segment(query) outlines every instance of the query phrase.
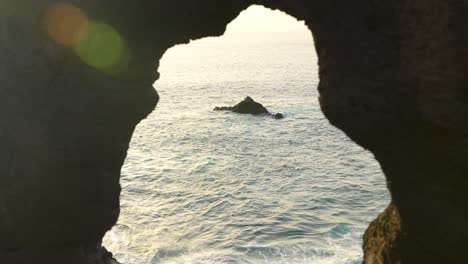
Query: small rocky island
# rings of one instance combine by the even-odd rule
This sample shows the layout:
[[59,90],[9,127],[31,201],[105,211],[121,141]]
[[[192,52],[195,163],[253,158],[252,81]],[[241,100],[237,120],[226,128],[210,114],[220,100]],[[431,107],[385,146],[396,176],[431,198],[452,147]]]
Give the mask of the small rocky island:
[[249,96],[247,96],[243,101],[239,103],[232,107],[216,107],[215,106],[214,111],[231,111],[237,113],[243,114],[262,115],[267,115],[272,117],[276,119],[281,119],[284,117],[283,114],[279,113],[274,113],[276,114],[271,113],[261,104],[255,101]]

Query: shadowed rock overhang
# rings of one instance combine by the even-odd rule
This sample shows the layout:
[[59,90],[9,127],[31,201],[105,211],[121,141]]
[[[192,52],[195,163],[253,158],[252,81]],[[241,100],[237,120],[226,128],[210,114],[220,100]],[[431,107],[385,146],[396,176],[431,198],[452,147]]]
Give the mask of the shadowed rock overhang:
[[[273,9],[279,9],[305,22],[314,35],[320,68],[320,104],[327,118],[358,144],[370,150],[382,166],[392,197],[392,204],[371,226],[365,235],[364,255],[366,263],[467,263],[465,251],[468,241],[468,196],[468,161],[468,93],[467,88],[468,4],[461,0],[350,1],[346,0],[246,0],[230,1],[208,0],[144,0],[136,1],[114,0],[41,1],[33,0],[3,0],[0,4],[0,184],[0,263],[69,263],[86,264],[111,263],[110,254],[101,247],[102,236],[116,223],[119,214],[120,172],[135,125],[153,110],[159,99],[152,85],[157,78],[158,61],[169,47],[198,38],[222,35],[227,24],[251,4],[260,4]],[[103,50],[93,44],[93,34],[81,45],[75,43],[83,28],[120,44]],[[71,26],[75,31],[63,31],[54,25],[57,20]]]

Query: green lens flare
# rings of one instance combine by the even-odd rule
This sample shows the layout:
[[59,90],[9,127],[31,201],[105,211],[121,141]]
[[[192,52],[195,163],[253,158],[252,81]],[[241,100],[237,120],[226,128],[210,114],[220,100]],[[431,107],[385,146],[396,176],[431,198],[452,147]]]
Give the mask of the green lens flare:
[[107,24],[95,22],[93,22],[89,25],[87,33],[85,36],[75,48],[75,50],[80,58],[87,64],[102,71],[113,72],[122,70],[128,62],[129,51],[126,44],[118,32],[114,28]]

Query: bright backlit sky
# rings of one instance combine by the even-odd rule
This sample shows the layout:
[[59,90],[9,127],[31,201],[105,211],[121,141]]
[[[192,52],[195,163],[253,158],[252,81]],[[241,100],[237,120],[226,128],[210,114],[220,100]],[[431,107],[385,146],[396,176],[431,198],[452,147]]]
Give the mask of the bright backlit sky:
[[283,12],[276,10],[274,11],[261,6],[251,6],[240,14],[232,23],[228,25],[227,31],[228,33],[241,32],[303,32],[308,29],[303,22],[299,21]]

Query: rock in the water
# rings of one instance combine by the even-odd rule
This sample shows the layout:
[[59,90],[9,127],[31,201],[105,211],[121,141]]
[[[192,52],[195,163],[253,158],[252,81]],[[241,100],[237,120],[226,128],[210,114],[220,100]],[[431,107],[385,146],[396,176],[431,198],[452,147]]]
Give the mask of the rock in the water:
[[216,107],[215,106],[214,111],[233,111],[233,107]]
[[232,107],[216,107],[215,106],[214,111],[231,111],[237,113],[245,114],[260,115],[268,115],[273,117],[276,119],[280,119],[284,117],[283,114],[279,113],[273,114],[268,111],[263,105],[255,101],[249,96],[247,96],[243,101]]
[[280,119],[284,118],[284,115],[281,113],[277,113],[272,116],[276,119]]
[[251,97],[247,96],[244,100],[233,107],[232,106],[232,111],[238,113],[249,114],[258,115],[265,114],[269,114],[269,112],[263,105],[259,103],[254,101]]

